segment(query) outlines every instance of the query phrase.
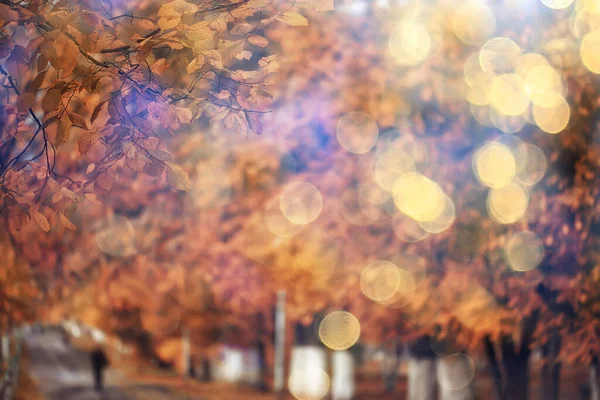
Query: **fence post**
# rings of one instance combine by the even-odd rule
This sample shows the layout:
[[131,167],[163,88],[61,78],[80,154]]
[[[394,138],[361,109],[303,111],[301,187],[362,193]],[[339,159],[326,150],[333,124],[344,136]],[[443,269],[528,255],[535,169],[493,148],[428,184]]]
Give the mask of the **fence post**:
[[284,388],[284,373],[285,351],[285,299],[286,295],[285,291],[279,291],[277,294],[277,300],[275,320],[275,352],[274,375],[274,390],[278,396],[282,396]]

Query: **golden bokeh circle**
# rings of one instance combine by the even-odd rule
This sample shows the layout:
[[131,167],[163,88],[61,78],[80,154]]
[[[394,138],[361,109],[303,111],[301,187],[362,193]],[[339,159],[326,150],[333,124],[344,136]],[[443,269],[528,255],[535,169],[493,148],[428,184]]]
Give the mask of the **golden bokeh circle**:
[[353,346],[359,339],[361,330],[359,320],[347,311],[334,311],[326,316],[320,323],[318,332],[320,340],[322,341],[324,345],[333,350],[345,350]]
[[470,45],[481,45],[488,39],[493,36],[496,29],[496,19],[492,10],[482,3],[473,1],[470,1],[465,4],[461,5],[454,13],[452,20],[452,25],[455,35],[464,43]]
[[401,276],[397,266],[388,261],[380,260],[372,263],[363,269],[360,279],[360,284],[363,294],[370,299],[378,302],[387,300],[393,296],[399,290]]
[[432,221],[439,217],[443,211],[444,203],[444,195],[439,185],[430,179],[418,173],[412,172],[405,174],[398,178],[394,186],[393,194],[396,207],[402,212],[418,221]]
[[581,59],[585,67],[591,72],[596,74],[600,74],[600,53],[598,50],[600,47],[600,32],[591,32],[586,34],[581,42],[580,47],[580,53]]
[[513,181],[501,188],[494,188],[489,191],[487,199],[487,207],[490,217],[497,222],[503,224],[510,224],[515,222],[522,218],[526,211],[529,203],[529,195],[526,189],[518,183]]
[[538,65],[530,68],[525,78],[525,85],[527,93],[532,102],[539,105],[544,106],[552,105],[552,97],[547,94],[550,93],[554,93],[563,94],[565,90],[560,74],[553,68],[549,65]]
[[535,233],[528,231],[523,231],[512,236],[505,248],[505,255],[507,261],[513,270],[524,272],[533,270],[538,266],[543,258],[544,252],[544,246],[542,241]]
[[491,104],[501,113],[506,115],[515,116],[523,114],[529,105],[529,97],[525,86],[525,82],[521,76],[517,74],[512,73],[498,76],[493,80],[491,88]]
[[419,64],[429,57],[432,47],[432,38],[426,26],[414,18],[406,21],[394,28],[390,35],[388,42],[388,49],[390,54],[399,65],[408,66],[414,66]]
[[418,222],[422,229],[428,233],[437,234],[441,233],[445,231],[451,227],[456,217],[456,211],[455,206],[452,200],[448,195],[444,194],[444,203],[442,213],[438,217],[431,221]]
[[280,197],[280,208],[282,213],[290,222],[301,225],[307,224],[315,220],[321,212],[323,204],[323,200],[320,191],[313,185],[306,182],[296,182],[286,186]]
[[483,184],[492,188],[500,188],[508,184],[514,178],[516,171],[516,166],[515,159],[511,150],[506,145],[496,142],[488,142],[477,151],[473,159],[473,169],[478,180]]
[[371,150],[375,145],[377,141],[379,133],[378,127],[374,119],[367,113],[357,111],[348,113],[341,118],[337,124],[336,133],[337,139],[341,146],[349,152],[357,154],[364,154]]
[[543,177],[547,168],[547,160],[542,150],[536,145],[527,143],[523,143],[517,147],[514,154],[517,165],[516,179],[523,184],[529,186],[537,184]]
[[539,128],[548,133],[553,134],[559,133],[566,128],[569,122],[571,112],[570,107],[564,97],[557,93],[552,92],[548,92],[543,106],[538,104],[534,104],[533,111],[533,117],[535,122]]
[[521,49],[512,39],[505,37],[496,37],[486,42],[482,47],[479,53],[479,59],[481,67],[484,72],[491,72],[499,74],[504,74],[512,72],[521,54]]
[[525,53],[520,56],[517,60],[515,66],[515,72],[520,75],[525,80],[531,68],[539,66],[549,65],[547,60],[543,55],[536,53]]

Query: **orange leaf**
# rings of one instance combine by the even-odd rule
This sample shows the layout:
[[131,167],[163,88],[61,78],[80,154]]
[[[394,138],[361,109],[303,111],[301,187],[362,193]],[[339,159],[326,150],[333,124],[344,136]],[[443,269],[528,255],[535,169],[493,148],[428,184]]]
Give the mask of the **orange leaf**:
[[23,92],[18,96],[17,101],[17,108],[19,112],[24,112],[28,110],[33,105],[35,98],[34,94],[30,92]]
[[253,34],[248,37],[248,42],[249,42],[254,45],[261,47],[265,47],[268,45],[268,41],[266,38],[256,35]]
[[62,95],[60,89],[50,89],[45,95],[42,100],[42,109],[47,113],[56,110],[61,100]]
[[81,134],[77,141],[78,149],[81,155],[85,155],[92,149],[96,142],[98,138],[97,132],[92,130],[93,131],[86,131]]

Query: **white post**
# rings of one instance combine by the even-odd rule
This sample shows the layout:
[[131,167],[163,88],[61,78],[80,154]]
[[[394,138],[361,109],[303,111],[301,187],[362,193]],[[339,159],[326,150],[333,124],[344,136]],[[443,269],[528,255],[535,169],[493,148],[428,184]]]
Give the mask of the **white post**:
[[335,351],[332,355],[332,383],[331,385],[332,399],[337,400],[349,400],[353,398],[355,394],[354,377],[354,361],[350,352],[346,350],[347,351]]
[[275,352],[274,375],[274,388],[275,392],[280,393],[284,391],[284,373],[285,351],[285,299],[286,295],[284,290],[277,293],[277,300],[275,318]]
[[435,398],[436,374],[436,364],[434,358],[418,358],[411,356],[409,360],[408,369],[408,400],[432,400]]
[[182,331],[182,356],[183,376],[188,376],[190,368],[191,357],[191,343],[190,332],[188,328],[184,328]]
[[2,337],[2,354],[3,358],[6,363],[6,365],[8,365],[10,358],[10,338],[7,334]]

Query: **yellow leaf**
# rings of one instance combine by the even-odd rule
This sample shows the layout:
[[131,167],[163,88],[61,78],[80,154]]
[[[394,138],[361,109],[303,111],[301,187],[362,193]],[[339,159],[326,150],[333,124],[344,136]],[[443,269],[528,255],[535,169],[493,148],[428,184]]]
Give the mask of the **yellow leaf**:
[[77,229],[77,228],[66,216],[61,213],[59,213],[60,218],[61,222],[65,227],[66,228],[72,231],[76,231]]
[[256,35],[251,35],[249,36],[248,37],[248,42],[259,47],[265,47],[268,45],[268,41],[266,38]]
[[296,12],[294,12],[288,11],[276,17],[276,19],[287,24],[291,26],[308,26],[308,21],[305,17],[300,14]]
[[38,211],[33,210],[35,211],[30,212],[32,217],[41,229],[45,232],[49,232],[50,230],[50,226],[49,222],[45,216]]
[[177,190],[186,191],[190,190],[191,182],[189,175],[179,165],[172,163],[166,163],[168,167],[167,172],[167,183]]

